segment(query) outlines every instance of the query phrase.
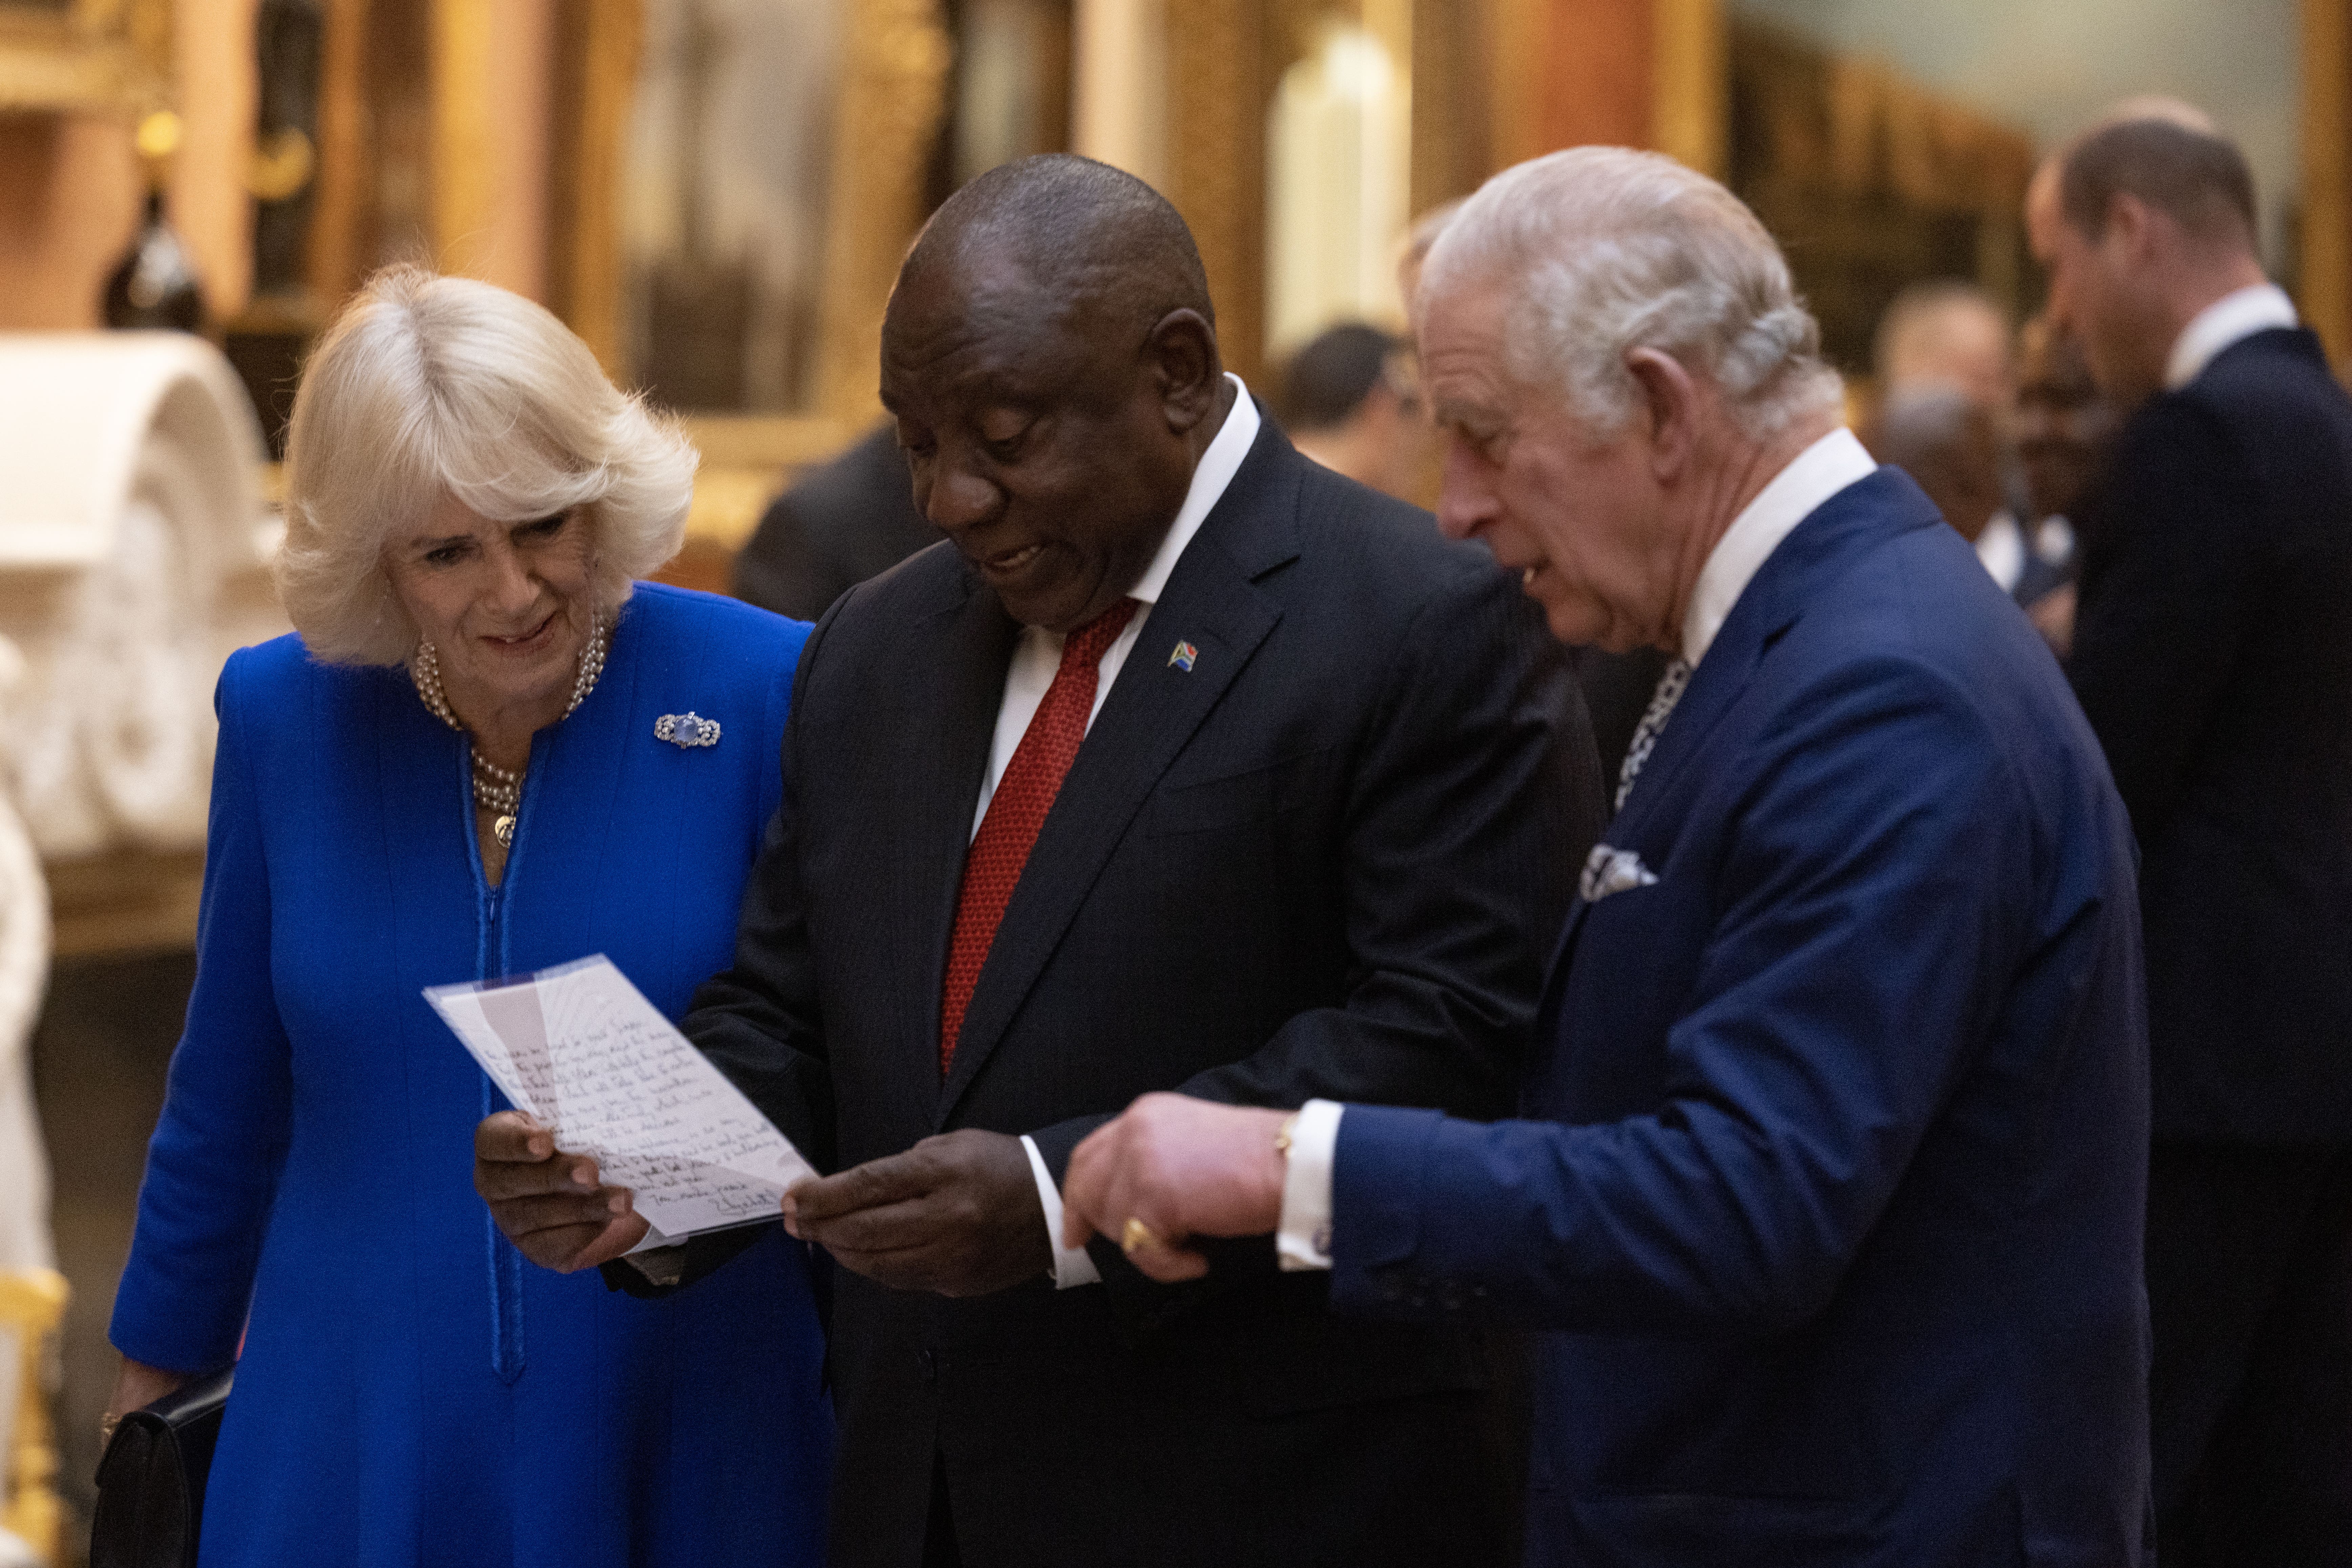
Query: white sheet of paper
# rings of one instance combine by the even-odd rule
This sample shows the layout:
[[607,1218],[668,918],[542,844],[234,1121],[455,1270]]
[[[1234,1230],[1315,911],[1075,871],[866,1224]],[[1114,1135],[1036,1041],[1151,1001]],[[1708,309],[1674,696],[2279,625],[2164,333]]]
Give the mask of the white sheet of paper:
[[600,953],[509,981],[429,987],[423,994],[510,1101],[553,1131],[558,1149],[596,1158],[604,1183],[631,1189],[635,1209],[655,1229],[637,1250],[682,1239],[694,1233],[775,1217],[785,1189],[815,1173],[795,1147]]

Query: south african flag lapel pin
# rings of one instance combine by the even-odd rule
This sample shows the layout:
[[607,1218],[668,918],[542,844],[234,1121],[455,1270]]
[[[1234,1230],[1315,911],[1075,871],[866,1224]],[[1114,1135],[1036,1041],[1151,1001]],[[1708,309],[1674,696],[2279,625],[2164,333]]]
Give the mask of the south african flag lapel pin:
[[1197,647],[1188,641],[1180,640],[1176,644],[1167,663],[1189,674],[1193,669],[1198,655]]

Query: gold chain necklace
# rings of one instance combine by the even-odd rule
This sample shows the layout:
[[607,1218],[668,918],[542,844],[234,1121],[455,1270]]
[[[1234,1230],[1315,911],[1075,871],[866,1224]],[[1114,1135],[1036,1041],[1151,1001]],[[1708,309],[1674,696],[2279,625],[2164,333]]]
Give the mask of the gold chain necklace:
[[[511,847],[521,798],[523,771],[505,769],[486,758],[477,747],[472,753],[472,793],[477,803],[494,814],[493,833],[502,847]],[[438,667],[437,653],[430,640],[420,640],[409,671],[425,706],[454,731],[466,731],[447,701]],[[593,616],[591,633],[581,655],[573,690],[563,717],[568,719],[595,686],[605,662],[607,637],[600,610]]]

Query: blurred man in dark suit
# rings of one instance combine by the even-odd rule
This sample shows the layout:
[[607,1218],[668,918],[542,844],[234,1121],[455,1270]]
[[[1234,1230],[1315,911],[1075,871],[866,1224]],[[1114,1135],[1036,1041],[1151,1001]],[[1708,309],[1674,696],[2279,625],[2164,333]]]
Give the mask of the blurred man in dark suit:
[[2082,522],[2109,462],[2121,421],[2113,405],[2098,389],[2080,344],[2071,333],[2053,330],[2046,313],[2029,320],[2021,331],[2018,390],[2012,425],[2027,503],[2027,538],[2036,554],[2062,573],[2063,581],[2030,605],[2028,614],[2062,659],[2070,653],[2078,600],[2075,575],[2080,564]]
[[2076,543],[2075,529],[2110,458],[2122,420],[2099,389],[2079,342],[2071,333],[2053,330],[2046,314],[2028,320],[2020,334],[2019,381],[2014,416],[2014,434],[2028,493],[2031,532],[2046,536],[2053,523],[2066,525],[2063,546],[2045,540],[2041,547],[2045,556],[2062,562]]
[[1339,473],[1403,500],[1415,500],[1433,476],[1434,433],[1423,409],[1409,344],[1366,321],[1332,325],[1298,350],[1286,365],[1274,406],[1285,431],[1300,452]]
[[2087,537],[2071,675],[2100,740],[2141,846],[2154,1100],[2147,1252],[2155,1351],[2151,1388],[2155,1491],[2166,1564],[2342,1564],[2352,1551],[2352,403],[2257,259],[2252,182],[2238,150],[2220,136],[2170,121],[2137,120],[2096,129],[2068,153],[2060,180],[2051,314],[2078,331],[2095,379],[2129,417]]
[[907,465],[891,424],[877,426],[836,458],[806,472],[770,505],[753,536],[737,555],[733,568],[733,595],[781,615],[805,620],[817,620],[847,590],[938,541],[940,536],[913,503]]
[[2000,307],[1981,287],[1963,279],[1947,278],[1915,283],[1899,293],[1883,314],[1873,340],[1873,366],[1881,397],[1888,398],[1922,388],[1939,386],[1958,389],[1981,407],[2004,410],[2011,394],[2010,324]]

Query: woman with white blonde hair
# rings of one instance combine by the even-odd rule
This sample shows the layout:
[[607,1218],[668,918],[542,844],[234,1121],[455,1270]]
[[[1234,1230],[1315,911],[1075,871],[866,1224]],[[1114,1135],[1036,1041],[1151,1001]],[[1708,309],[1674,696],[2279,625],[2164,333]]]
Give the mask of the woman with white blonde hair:
[[820,1561],[832,1436],[807,1253],[775,1228],[690,1291],[654,1300],[523,1265],[470,1187],[470,1130],[504,1101],[420,995],[425,986],[527,972],[604,952],[670,1016],[730,957],[739,895],[782,793],[776,760],[804,626],[732,602],[638,581],[680,545],[696,458],[683,437],[608,382],[585,347],[543,309],[490,286],[401,267],[378,274],[335,322],[307,366],[291,422],[279,589],[297,634],[233,655],[223,674],[196,984],[150,1160],[110,1335],[126,1358],[110,1418],[236,1362],[205,1508],[205,1563],[813,1564]]

